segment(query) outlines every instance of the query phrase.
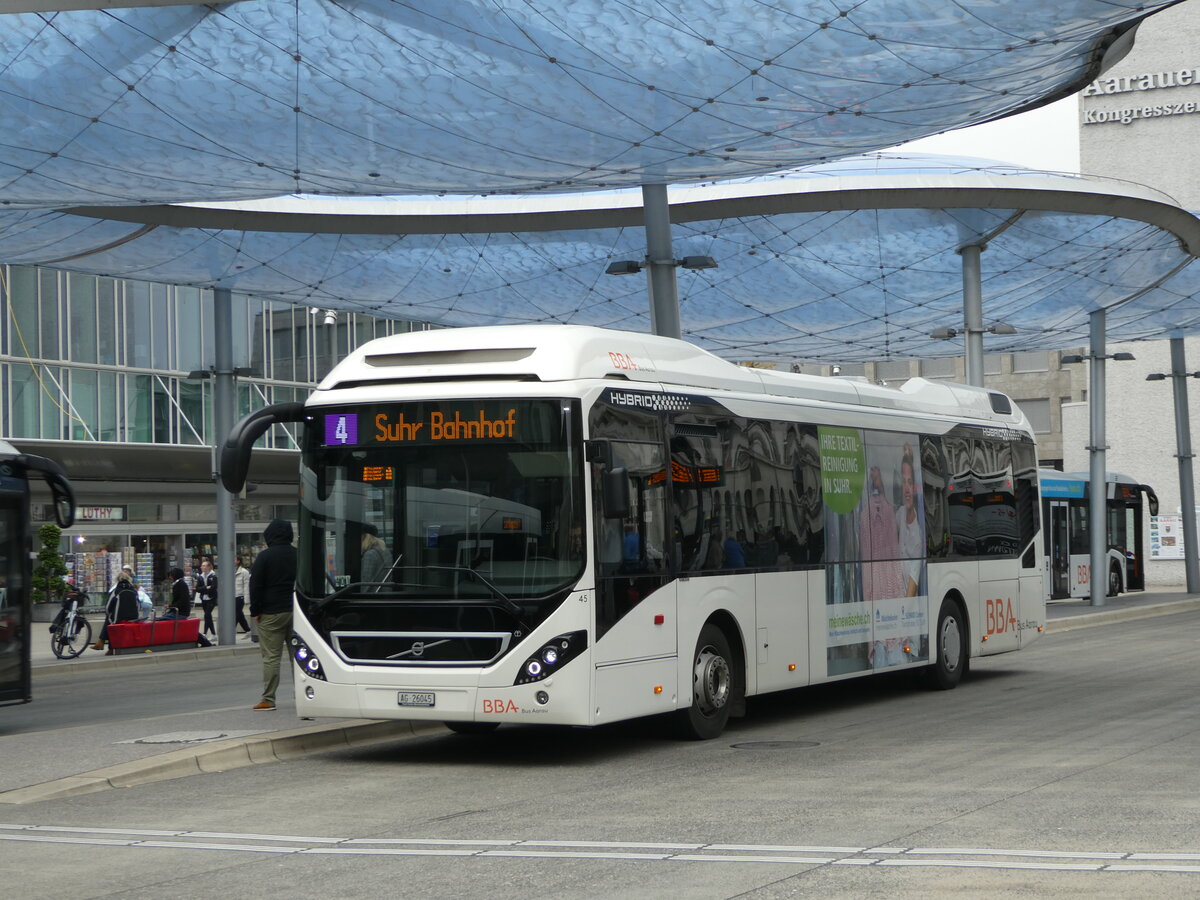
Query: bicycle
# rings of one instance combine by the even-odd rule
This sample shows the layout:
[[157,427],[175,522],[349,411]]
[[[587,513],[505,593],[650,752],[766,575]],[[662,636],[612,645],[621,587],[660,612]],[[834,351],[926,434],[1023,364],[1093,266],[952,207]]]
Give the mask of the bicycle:
[[88,647],[92,639],[92,626],[86,617],[79,611],[82,604],[86,602],[87,597],[86,593],[80,592],[69,595],[63,602],[63,606],[51,627],[51,649],[57,658],[64,659],[76,658]]

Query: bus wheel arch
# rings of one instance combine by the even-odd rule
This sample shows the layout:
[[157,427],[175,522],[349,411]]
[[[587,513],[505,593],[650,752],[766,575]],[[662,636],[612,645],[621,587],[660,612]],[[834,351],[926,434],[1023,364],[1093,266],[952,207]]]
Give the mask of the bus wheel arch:
[[730,717],[744,714],[745,682],[745,654],[736,624],[728,614],[717,613],[710,617],[700,631],[692,654],[687,689],[691,693],[689,706],[678,709],[674,714],[676,729],[681,737],[692,740],[706,740],[718,737],[723,731]]
[[948,690],[956,687],[969,667],[969,646],[970,632],[965,603],[957,591],[951,591],[943,598],[937,617],[935,630],[932,635],[931,647],[932,661],[925,671],[927,684],[933,689]]

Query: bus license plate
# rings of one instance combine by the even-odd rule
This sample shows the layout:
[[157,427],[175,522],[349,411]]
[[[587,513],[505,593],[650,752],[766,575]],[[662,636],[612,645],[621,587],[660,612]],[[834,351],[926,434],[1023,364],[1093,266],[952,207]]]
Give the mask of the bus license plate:
[[398,692],[398,705],[409,707],[435,707],[435,692],[403,692]]

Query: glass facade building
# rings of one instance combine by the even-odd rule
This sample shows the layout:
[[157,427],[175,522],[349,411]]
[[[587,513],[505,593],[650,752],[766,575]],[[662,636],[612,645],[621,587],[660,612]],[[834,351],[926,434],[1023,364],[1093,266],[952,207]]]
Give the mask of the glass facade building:
[[[75,483],[80,511],[77,523],[64,537],[64,549],[80,559],[76,569],[99,591],[124,563],[137,564],[140,580],[164,581],[169,565],[190,569],[192,560],[216,552],[216,501],[211,447],[221,437],[213,432],[213,380],[194,376],[212,370],[214,353],[212,291],[32,267],[0,266],[0,435],[21,449],[51,457],[64,465]],[[311,309],[234,293],[233,298],[233,366],[251,374],[237,377],[235,418],[268,404],[304,399],[338,359],[373,338],[426,326],[350,313]],[[249,562],[265,523],[276,516],[295,520],[298,447],[290,429],[276,426],[259,441],[266,464],[251,476],[258,489],[235,502],[239,553]],[[35,495],[35,518],[52,521],[47,497],[40,506]]]
[[[5,438],[204,446],[212,443],[212,383],[188,380],[187,373],[212,368],[214,351],[210,291],[33,268],[3,267],[2,301],[5,307],[0,331],[0,432]],[[238,415],[265,404],[303,398],[336,360],[368,339],[411,329],[411,324],[350,313],[332,313],[233,294],[233,365],[253,372],[238,381]],[[268,437],[268,446],[296,448],[280,431]]]

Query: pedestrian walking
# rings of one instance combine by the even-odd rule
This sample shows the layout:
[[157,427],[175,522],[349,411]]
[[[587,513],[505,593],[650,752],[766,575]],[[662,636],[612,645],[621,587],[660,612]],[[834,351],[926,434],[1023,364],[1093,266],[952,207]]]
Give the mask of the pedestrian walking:
[[250,614],[257,624],[263,661],[263,687],[261,699],[252,709],[259,710],[275,710],[276,696],[280,675],[280,662],[284,643],[290,634],[292,623],[293,594],[297,567],[296,548],[292,546],[293,532],[291,524],[285,520],[275,519],[264,529],[263,536],[267,546],[255,559],[250,575]]
[[213,569],[210,558],[205,557],[201,563],[201,570],[196,580],[195,595],[202,607],[204,616],[203,633],[216,636],[216,631],[213,620],[213,612],[217,605],[218,595],[218,587],[217,576]]
[[245,615],[245,606],[249,591],[250,571],[245,568],[242,556],[237,556],[236,561],[236,567],[234,575],[235,585],[236,625],[241,627],[244,633],[252,633],[253,630]]

